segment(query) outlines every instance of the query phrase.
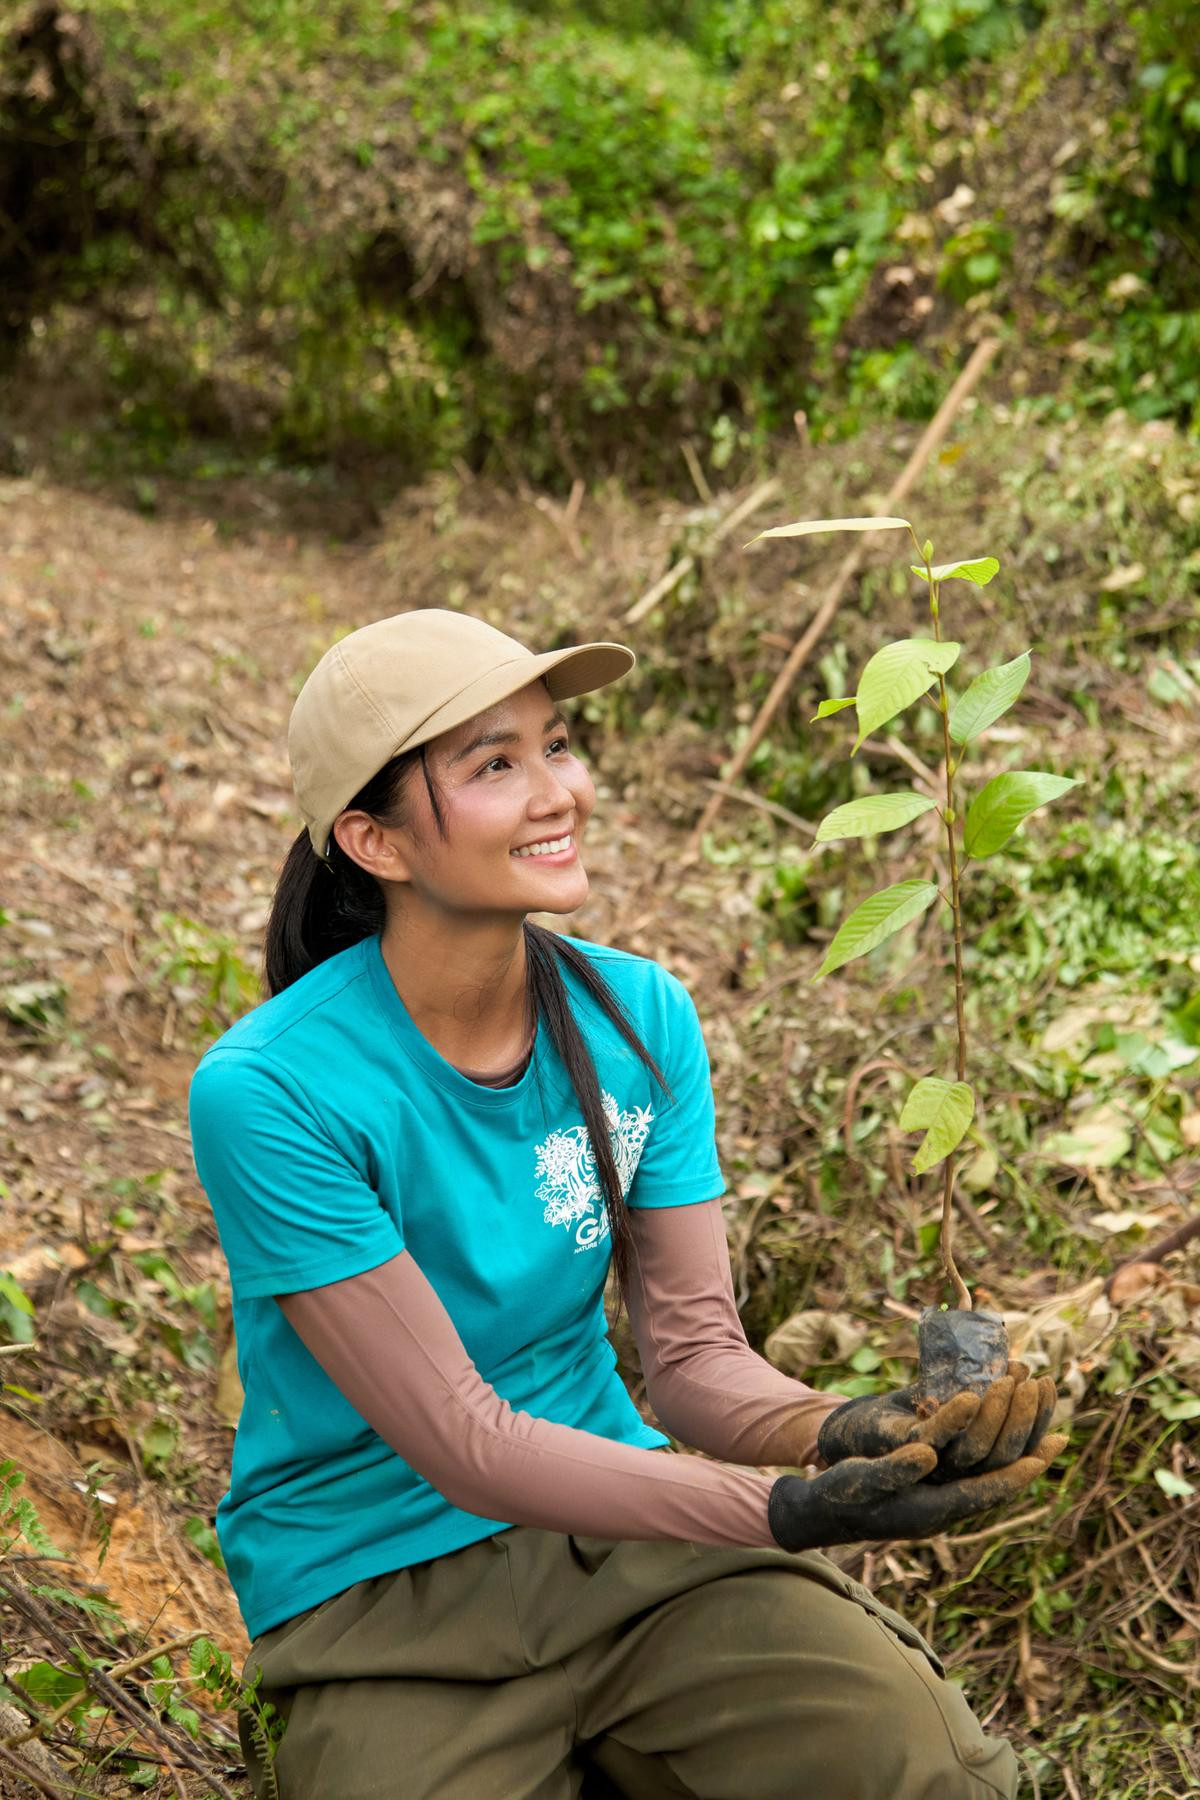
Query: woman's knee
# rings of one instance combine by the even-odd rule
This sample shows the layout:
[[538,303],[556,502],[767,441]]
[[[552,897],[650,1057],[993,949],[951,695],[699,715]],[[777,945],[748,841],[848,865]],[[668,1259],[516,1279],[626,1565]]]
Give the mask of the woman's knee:
[[881,1642],[865,1683],[859,1728],[845,1735],[841,1749],[843,1764],[837,1792],[855,1800],[1015,1800],[1020,1775],[1015,1754],[1005,1739],[987,1736],[959,1686],[941,1675],[925,1651],[901,1639],[883,1620],[873,1619]]
[[[1018,1786],[1018,1764],[1008,1743],[985,1734],[960,1688],[945,1678],[934,1655],[913,1627],[852,1584],[840,1592],[812,1581],[754,1575],[726,1578],[697,1593],[674,1621],[675,1636],[688,1624],[687,1641],[670,1662],[687,1675],[685,1680],[665,1678],[662,1656],[672,1643],[651,1635],[638,1671],[646,1688],[668,1687],[661,1706],[638,1734],[639,1748],[667,1752],[669,1763],[700,1800],[725,1800],[734,1791],[744,1800],[790,1800],[807,1792],[841,1800],[1014,1800]],[[698,1655],[696,1644],[721,1647]]]

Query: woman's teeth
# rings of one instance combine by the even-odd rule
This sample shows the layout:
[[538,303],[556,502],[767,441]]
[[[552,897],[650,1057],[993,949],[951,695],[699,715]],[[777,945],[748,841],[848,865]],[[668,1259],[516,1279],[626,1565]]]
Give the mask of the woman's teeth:
[[560,838],[518,848],[512,854],[521,857],[543,856],[562,852],[569,848],[572,840],[569,834]]

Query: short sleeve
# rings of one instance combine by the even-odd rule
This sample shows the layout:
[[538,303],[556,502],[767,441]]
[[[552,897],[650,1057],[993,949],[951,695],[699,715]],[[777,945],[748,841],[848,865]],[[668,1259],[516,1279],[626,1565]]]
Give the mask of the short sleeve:
[[665,1041],[647,1044],[662,1067],[672,1094],[670,1100],[655,1089],[655,1117],[627,1198],[631,1207],[664,1207],[709,1201],[722,1195],[725,1186],[716,1151],[714,1103],[709,1060],[698,1016],[690,995],[676,978],[663,971],[662,1015]]
[[305,1290],[361,1274],[398,1254],[404,1247],[402,1233],[373,1188],[332,1139],[300,1088],[285,1072],[254,1053],[227,1051],[207,1055],[194,1074],[189,1095],[189,1117],[196,1170],[210,1202],[237,1297],[247,1299]]

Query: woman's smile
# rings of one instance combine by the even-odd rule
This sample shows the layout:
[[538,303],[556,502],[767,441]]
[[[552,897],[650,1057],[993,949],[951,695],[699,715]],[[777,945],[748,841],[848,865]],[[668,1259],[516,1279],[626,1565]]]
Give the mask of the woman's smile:
[[557,866],[565,865],[576,859],[577,853],[573,833],[567,833],[557,837],[539,840],[532,844],[521,845],[509,854],[523,860],[535,861],[540,865],[549,864]]

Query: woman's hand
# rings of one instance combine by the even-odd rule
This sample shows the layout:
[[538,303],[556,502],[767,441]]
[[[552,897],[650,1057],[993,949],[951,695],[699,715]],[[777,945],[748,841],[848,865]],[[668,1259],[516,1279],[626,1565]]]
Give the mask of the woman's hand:
[[1027,1365],[1014,1361],[981,1398],[964,1391],[927,1414],[919,1401],[915,1384],[891,1394],[854,1398],[826,1416],[818,1435],[818,1454],[830,1467],[854,1457],[880,1458],[903,1446],[920,1445],[934,1449],[937,1458],[929,1479],[943,1483],[967,1474],[982,1474],[1039,1454],[1057,1399],[1052,1377],[1031,1378]]
[[1014,1499],[1044,1472],[1048,1462],[1066,1445],[1064,1436],[1043,1436],[1036,1455],[1026,1455],[1002,1467],[934,1484],[928,1478],[938,1465],[938,1452],[928,1443],[911,1443],[873,1458],[848,1458],[809,1480],[794,1476],[782,1476],[771,1486],[767,1519],[776,1542],[790,1551],[868,1540],[918,1539],[936,1535],[960,1520]]

